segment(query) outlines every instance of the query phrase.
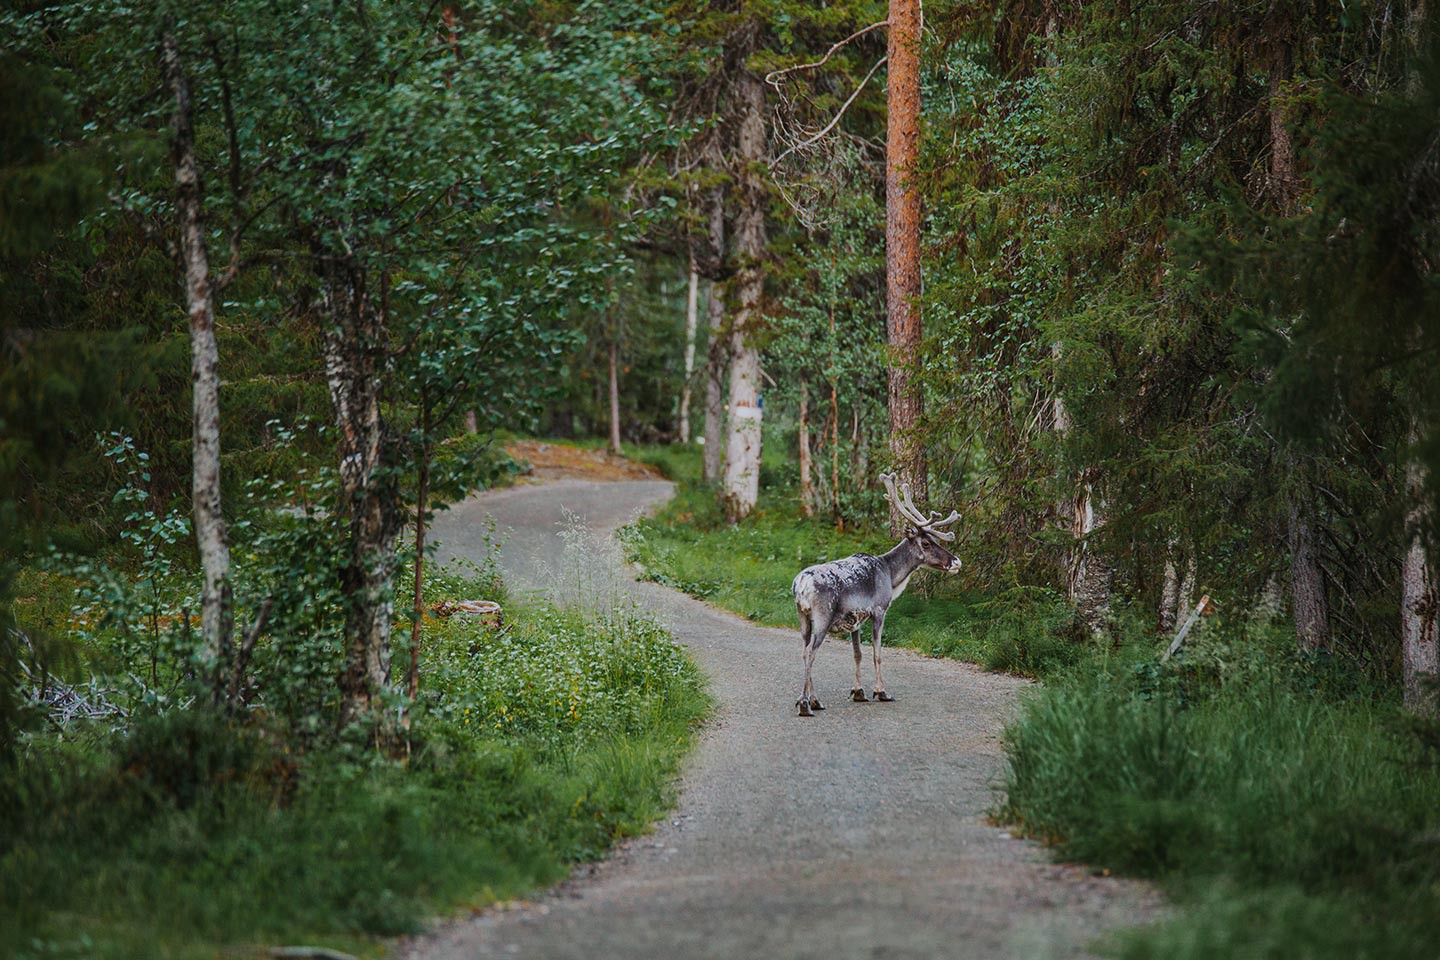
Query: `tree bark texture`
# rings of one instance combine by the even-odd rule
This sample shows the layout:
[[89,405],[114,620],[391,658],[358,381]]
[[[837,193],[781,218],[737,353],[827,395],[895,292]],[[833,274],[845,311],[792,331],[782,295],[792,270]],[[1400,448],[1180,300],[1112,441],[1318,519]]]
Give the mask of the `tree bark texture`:
[[[1440,584],[1423,532],[1428,525],[1425,467],[1414,454],[1425,438],[1425,429],[1417,416],[1409,420],[1408,438],[1412,453],[1406,468],[1405,489],[1407,508],[1406,520],[1409,539],[1401,570],[1401,626],[1404,699],[1407,708],[1428,715],[1440,714],[1440,691],[1433,685],[1440,677],[1440,652],[1437,648],[1437,605],[1440,601]],[[1406,31],[1412,54],[1420,54],[1426,26],[1426,3],[1417,0],[1407,14]],[[1422,92],[1422,73],[1413,67],[1407,84],[1411,97],[1416,99]]]
[[739,267],[736,278],[738,304],[732,329],[727,432],[721,499],[726,516],[732,523],[748,515],[755,507],[758,497],[763,418],[760,402],[760,352],[755,342],[764,284],[765,220],[767,196],[761,173],[767,152],[764,124],[764,88],[761,79],[747,69],[736,78],[736,92],[739,108],[737,139],[737,210],[735,218],[736,246]]
[[802,380],[799,401],[797,439],[799,454],[800,498],[802,512],[808,517],[814,514],[814,493],[812,479],[812,464],[810,435],[808,386]]
[[[406,686],[406,697],[413,703],[418,691],[418,665],[424,606],[423,598],[426,527],[426,514],[430,476],[430,409],[427,403],[426,393],[422,387],[420,402],[422,413],[422,446],[420,459],[415,512],[415,561],[411,640]],[[409,717],[407,712],[407,729]]]
[[[921,335],[920,294],[921,197],[911,175],[918,154],[920,106],[919,52],[921,17],[920,0],[889,0],[886,175],[886,212],[887,336],[891,352],[888,385],[891,455],[900,479],[909,484],[916,500],[924,502],[927,495],[926,455],[918,432],[923,409],[923,394],[913,378]],[[892,503],[891,530],[898,535],[904,527],[904,519]]]
[[381,408],[380,380],[387,354],[385,315],[368,291],[365,270],[345,257],[324,249],[316,250],[327,322],[321,336],[327,382],[335,414],[341,495],[340,506],[348,537],[346,557],[339,576],[346,601],[346,652],[340,680],[342,725],[373,719],[389,681],[396,538],[404,522],[397,477],[386,461],[386,437]]
[[[1298,641],[1303,648],[1313,650],[1329,647],[1330,628],[1325,576],[1316,553],[1314,501],[1305,488],[1303,467],[1297,457],[1289,456],[1289,472],[1296,485],[1288,498],[1287,537],[1290,549],[1292,608]],[[1272,52],[1267,93],[1271,144],[1270,167],[1270,186],[1274,204],[1283,215],[1294,209],[1299,187],[1296,170],[1296,154],[1292,135],[1286,124],[1283,94],[1292,72],[1292,53],[1288,43],[1280,42]]]
[[218,705],[232,685],[228,674],[232,666],[233,610],[228,535],[221,502],[218,348],[216,339],[210,268],[201,215],[201,187],[195,151],[193,107],[176,36],[166,33],[162,41],[162,63],[174,102],[171,145],[176,189],[176,213],[182,259],[191,351],[192,395],[192,517],[202,572],[201,613],[201,642],[195,659],[211,690],[212,702]]
[[1288,521],[1288,532],[1291,566],[1292,611],[1298,640],[1302,648],[1312,650],[1327,648],[1330,642],[1328,603],[1324,575],[1315,552],[1315,534],[1309,498],[1303,491],[1295,491],[1290,498]]
[[1095,537],[1105,523],[1104,503],[1095,489],[1092,479],[1083,477],[1073,510],[1075,544],[1068,593],[1080,619],[1092,634],[1098,634],[1108,626],[1110,614],[1110,598],[1114,575],[1113,568],[1108,559],[1097,547]]
[[619,404],[618,369],[618,345],[612,336],[608,348],[609,413],[610,441],[610,450],[618,456],[621,452],[621,438]]
[[[1425,468],[1412,458],[1406,469],[1407,524],[1409,539],[1401,570],[1401,627],[1404,700],[1406,707],[1417,712],[1434,715],[1440,707],[1440,700],[1434,687],[1440,667],[1440,650],[1437,646],[1437,617],[1440,613],[1440,586],[1423,535],[1427,519],[1425,509]],[[1412,443],[1421,437],[1421,427],[1412,420],[1410,431]]]
[[699,278],[693,253],[689,265],[686,310],[685,342],[682,385],[679,404],[679,436],[682,444],[688,444],[690,440],[690,410],[694,364],[696,335],[698,316],[698,284]]
[[1159,634],[1170,635],[1176,628],[1180,589],[1180,581],[1173,544],[1166,555],[1156,629]]
[[711,191],[709,203],[706,260],[710,268],[710,283],[707,301],[707,336],[706,387],[703,464],[702,477],[707,484],[719,481],[723,462],[725,425],[725,384],[728,372],[730,342],[725,330],[725,303],[726,293],[721,267],[725,251],[724,192],[718,188]]

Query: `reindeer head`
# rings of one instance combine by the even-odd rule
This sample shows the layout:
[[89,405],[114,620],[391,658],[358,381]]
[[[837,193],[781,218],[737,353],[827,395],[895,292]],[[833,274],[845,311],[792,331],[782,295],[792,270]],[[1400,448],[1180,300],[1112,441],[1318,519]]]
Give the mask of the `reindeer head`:
[[954,542],[955,532],[942,529],[960,518],[958,511],[952,511],[949,516],[941,519],[939,513],[931,513],[927,518],[914,506],[909,483],[902,483],[897,495],[894,475],[882,473],[879,477],[887,489],[887,497],[907,522],[905,538],[919,550],[922,564],[927,567],[949,573],[957,573],[961,568],[961,561],[941,545],[940,541]]

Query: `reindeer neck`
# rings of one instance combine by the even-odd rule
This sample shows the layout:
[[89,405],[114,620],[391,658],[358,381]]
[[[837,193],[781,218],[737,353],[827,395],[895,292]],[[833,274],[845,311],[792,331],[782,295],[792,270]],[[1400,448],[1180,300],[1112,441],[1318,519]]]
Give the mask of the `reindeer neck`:
[[923,556],[920,548],[909,538],[903,540],[881,557],[891,574],[893,588],[902,589],[908,578],[923,564]]

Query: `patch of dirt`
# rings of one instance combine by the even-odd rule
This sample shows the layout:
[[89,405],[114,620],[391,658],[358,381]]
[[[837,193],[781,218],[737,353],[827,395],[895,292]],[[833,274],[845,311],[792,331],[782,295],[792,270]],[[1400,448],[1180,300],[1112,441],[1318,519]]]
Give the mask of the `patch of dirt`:
[[531,471],[525,475],[535,480],[574,479],[597,481],[620,481],[665,479],[660,471],[654,467],[618,456],[605,449],[587,448],[536,440],[520,440],[505,444],[505,451],[512,457],[531,464]]

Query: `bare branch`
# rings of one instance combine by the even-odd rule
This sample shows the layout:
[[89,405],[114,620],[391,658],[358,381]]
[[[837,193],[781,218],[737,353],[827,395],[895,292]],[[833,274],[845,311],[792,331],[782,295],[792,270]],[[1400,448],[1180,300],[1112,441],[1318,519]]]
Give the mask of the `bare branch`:
[[816,134],[791,146],[770,162],[769,167],[773,170],[787,155],[810,146],[819,141],[837,125],[848,109],[858,97],[876,71],[888,60],[888,56],[877,61],[829,123]]
[[854,40],[876,29],[888,26],[888,19],[874,23],[859,30],[831,46],[824,56],[818,61],[793,66],[768,73],[765,78],[766,83],[779,90],[778,78],[790,73],[817,68],[823,65],[840,49]]

